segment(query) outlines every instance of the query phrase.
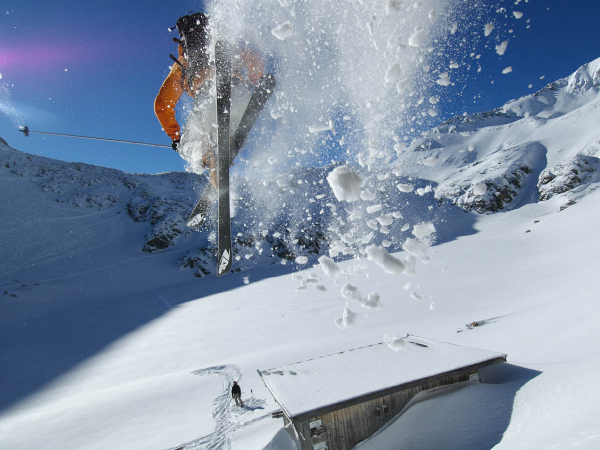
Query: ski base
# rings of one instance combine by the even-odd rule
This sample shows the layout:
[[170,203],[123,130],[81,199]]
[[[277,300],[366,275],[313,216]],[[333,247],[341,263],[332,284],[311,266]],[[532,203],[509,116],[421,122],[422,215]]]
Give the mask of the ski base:
[[[246,110],[234,135],[231,141],[232,145],[230,157],[230,164],[231,164],[245,143],[250,132],[254,124],[271,95],[276,84],[275,76],[267,74],[261,78],[252,95]],[[209,183],[206,187],[201,197],[194,208],[187,221],[186,226],[194,228],[200,228],[206,220],[212,205],[217,199],[217,193],[213,185]]]
[[217,257],[218,265],[217,275],[222,276],[229,272],[232,263],[231,252],[230,190],[229,182],[230,158],[230,111],[232,64],[229,46],[223,41],[217,41],[215,49],[217,101],[216,109],[217,123],[217,167],[218,189],[218,253]]

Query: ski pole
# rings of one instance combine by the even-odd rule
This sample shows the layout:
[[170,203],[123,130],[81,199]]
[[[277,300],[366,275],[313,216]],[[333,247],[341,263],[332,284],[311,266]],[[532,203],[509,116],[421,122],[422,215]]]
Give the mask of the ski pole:
[[173,148],[169,145],[166,145],[125,140],[115,139],[96,137],[75,135],[59,133],[48,132],[40,131],[33,131],[28,128],[28,126],[24,126],[19,129],[26,137],[31,133],[44,134],[49,135],[78,138],[94,140],[98,140],[116,142],[140,145],[159,147],[168,148]]

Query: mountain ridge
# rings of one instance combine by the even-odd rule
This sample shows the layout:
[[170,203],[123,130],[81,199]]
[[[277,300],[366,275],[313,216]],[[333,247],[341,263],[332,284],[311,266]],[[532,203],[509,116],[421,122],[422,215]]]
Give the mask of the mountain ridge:
[[600,120],[600,58],[582,66],[571,75],[549,84],[538,92],[508,102],[503,106],[490,111],[451,118],[414,141],[399,156],[398,164],[436,183],[436,199],[445,198],[464,209],[484,213],[495,212],[520,206],[524,197],[537,190],[537,194],[526,201],[544,201],[556,195],[565,197],[565,205],[576,202],[582,191],[598,181],[598,156],[600,152],[600,136],[594,124]]

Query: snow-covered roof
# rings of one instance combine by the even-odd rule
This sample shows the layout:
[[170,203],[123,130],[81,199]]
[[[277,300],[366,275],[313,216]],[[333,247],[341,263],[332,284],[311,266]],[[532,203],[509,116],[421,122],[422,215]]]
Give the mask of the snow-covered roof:
[[398,351],[393,350],[385,343],[376,344],[266,370],[259,370],[262,379],[288,417],[294,417],[381,391],[448,372],[467,367],[506,358],[505,354],[408,335],[404,340],[404,347]]

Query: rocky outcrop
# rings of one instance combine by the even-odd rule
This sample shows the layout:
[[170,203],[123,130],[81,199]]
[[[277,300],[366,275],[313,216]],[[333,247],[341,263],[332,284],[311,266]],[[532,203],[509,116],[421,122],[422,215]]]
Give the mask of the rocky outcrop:
[[561,162],[550,168],[544,169],[541,174],[537,186],[540,194],[538,200],[544,201],[549,199],[556,195],[565,193],[573,190],[584,183],[589,180],[594,172],[594,163],[590,162],[588,157],[578,154],[568,160]]

